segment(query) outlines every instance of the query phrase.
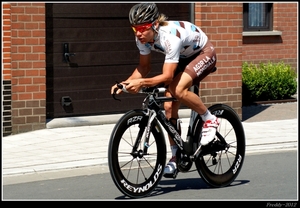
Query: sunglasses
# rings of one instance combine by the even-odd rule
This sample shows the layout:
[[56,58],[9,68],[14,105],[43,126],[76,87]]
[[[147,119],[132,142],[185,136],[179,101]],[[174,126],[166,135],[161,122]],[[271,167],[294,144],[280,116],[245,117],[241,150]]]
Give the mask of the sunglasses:
[[147,30],[148,30],[152,27],[153,23],[146,23],[146,24],[134,26],[132,26],[132,28],[134,32],[134,33],[138,32],[142,33]]

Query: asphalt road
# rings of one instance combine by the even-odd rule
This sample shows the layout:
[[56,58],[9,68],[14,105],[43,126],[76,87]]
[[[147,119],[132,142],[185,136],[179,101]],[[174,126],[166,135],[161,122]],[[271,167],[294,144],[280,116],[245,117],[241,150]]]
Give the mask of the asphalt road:
[[[298,196],[297,152],[295,149],[288,151],[281,151],[262,153],[249,154],[245,159],[241,172],[236,179],[230,186],[223,188],[211,188],[203,181],[196,170],[192,167],[191,172],[187,173],[179,173],[177,179],[170,179],[162,178],[158,186],[151,196],[139,200],[176,200],[183,201],[196,200],[218,202],[223,201],[260,201],[265,208],[268,203],[286,201],[294,204],[297,202]],[[7,185],[3,185],[3,200],[79,200],[83,201],[88,200],[96,200],[100,201],[105,200],[129,200],[117,188],[114,184],[108,172],[98,174],[87,174],[79,176],[51,179],[51,175],[46,179],[38,181]],[[219,205],[225,205],[223,202]]]

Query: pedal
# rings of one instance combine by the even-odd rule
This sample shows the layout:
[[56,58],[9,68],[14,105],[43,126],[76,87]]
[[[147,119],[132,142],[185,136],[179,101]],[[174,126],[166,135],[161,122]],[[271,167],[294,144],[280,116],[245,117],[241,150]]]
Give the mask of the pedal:
[[171,178],[175,179],[176,178],[178,174],[178,170],[176,169],[174,173],[168,174],[164,174],[162,175],[166,178]]

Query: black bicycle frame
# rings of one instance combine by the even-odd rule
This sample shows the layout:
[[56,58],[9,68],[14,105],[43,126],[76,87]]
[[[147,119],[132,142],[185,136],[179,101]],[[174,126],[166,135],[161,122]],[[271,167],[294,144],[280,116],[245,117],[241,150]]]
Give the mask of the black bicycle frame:
[[[181,150],[185,153],[189,155],[193,154],[193,139],[191,138],[193,130],[193,125],[196,118],[198,114],[194,111],[192,110],[191,112],[190,121],[187,134],[187,138],[185,142],[172,123],[168,120],[160,107],[161,104],[165,102],[176,101],[176,99],[172,97],[160,97],[154,98],[154,95],[150,95],[149,102],[147,106],[147,108],[150,112],[149,119],[151,119],[152,113],[156,113],[156,117],[161,124],[179,148]],[[192,86],[191,91],[198,95],[199,89],[197,86]],[[147,140],[148,140],[150,131],[148,129],[146,136]],[[150,128],[149,121],[147,127]]]

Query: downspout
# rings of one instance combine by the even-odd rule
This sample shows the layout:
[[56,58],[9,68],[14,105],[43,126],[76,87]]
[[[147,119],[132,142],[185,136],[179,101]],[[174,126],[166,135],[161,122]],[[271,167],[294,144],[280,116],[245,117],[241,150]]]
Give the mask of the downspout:
[[195,22],[195,3],[190,3],[190,22],[194,24]]

